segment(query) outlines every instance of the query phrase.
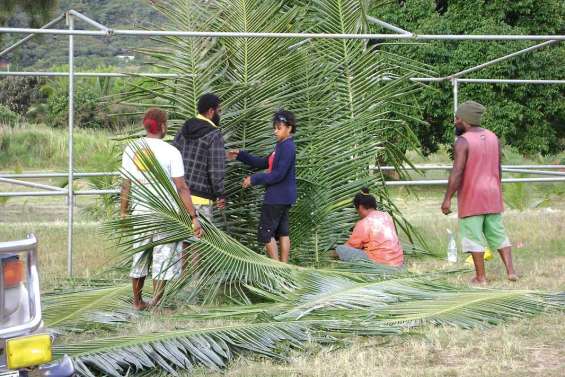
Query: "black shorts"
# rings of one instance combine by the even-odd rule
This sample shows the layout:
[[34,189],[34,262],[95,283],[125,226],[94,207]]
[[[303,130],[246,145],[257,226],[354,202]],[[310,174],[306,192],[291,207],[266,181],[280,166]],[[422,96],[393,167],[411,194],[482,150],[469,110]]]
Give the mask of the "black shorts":
[[263,204],[258,230],[258,242],[262,244],[266,244],[270,242],[272,238],[277,239],[282,236],[289,236],[289,213],[290,205],[285,205]]

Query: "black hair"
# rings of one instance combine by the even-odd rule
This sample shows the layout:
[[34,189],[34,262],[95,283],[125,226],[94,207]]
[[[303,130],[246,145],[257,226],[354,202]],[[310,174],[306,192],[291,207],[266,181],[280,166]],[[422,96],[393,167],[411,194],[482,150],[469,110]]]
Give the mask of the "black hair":
[[361,192],[360,192],[356,194],[353,200],[353,204],[357,210],[358,209],[360,205],[367,209],[377,209],[378,205],[375,197],[369,193],[369,189],[365,187],[363,189],[362,187]]
[[199,98],[197,107],[198,113],[203,114],[204,114],[210,109],[217,109],[221,102],[220,98],[214,94],[210,93],[206,93]]
[[293,113],[289,111],[281,109],[274,114],[273,119],[273,126],[280,122],[285,123],[285,125],[291,128],[291,133],[294,134],[296,130],[296,122],[295,117]]

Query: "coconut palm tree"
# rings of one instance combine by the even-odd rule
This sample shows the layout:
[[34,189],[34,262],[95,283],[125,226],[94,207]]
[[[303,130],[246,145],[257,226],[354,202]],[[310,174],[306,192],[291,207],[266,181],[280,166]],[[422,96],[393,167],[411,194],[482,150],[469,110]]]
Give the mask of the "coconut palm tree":
[[[407,59],[402,59],[369,47],[362,40],[313,40],[306,43],[297,39],[245,38],[204,39],[168,37],[160,39],[161,48],[141,50],[152,59],[154,67],[183,75],[175,80],[149,79],[128,94],[127,102],[145,105],[160,102],[170,109],[174,132],[183,120],[195,114],[197,98],[203,93],[212,90],[218,92],[224,100],[223,130],[228,146],[244,148],[258,154],[267,154],[273,146],[270,117],[281,106],[297,113],[299,131],[295,139],[299,152],[297,157],[299,200],[291,212],[293,250],[292,261],[302,265],[327,261],[327,251],[343,240],[354,221],[354,213],[348,201],[363,186],[372,186],[383,206],[393,214],[399,226],[410,238],[414,234],[388,197],[383,176],[371,167],[384,162],[399,166],[404,160],[403,152],[395,147],[397,140],[402,139],[405,144],[416,145],[416,141],[407,125],[396,115],[402,107],[393,105],[418,89],[418,85],[402,78],[422,72]],[[163,28],[198,30],[252,32],[288,32],[304,30],[325,33],[361,33],[370,31],[366,11],[367,1],[339,1],[288,2],[248,0],[242,1],[220,0],[204,7],[201,2],[189,0],[170,0],[156,5],[167,16],[168,22]],[[256,251],[261,250],[251,229],[256,229],[261,196],[260,190],[241,190],[240,179],[250,171],[237,163],[229,165],[226,182],[229,203],[222,229]],[[382,80],[384,76],[398,77],[396,81]]]

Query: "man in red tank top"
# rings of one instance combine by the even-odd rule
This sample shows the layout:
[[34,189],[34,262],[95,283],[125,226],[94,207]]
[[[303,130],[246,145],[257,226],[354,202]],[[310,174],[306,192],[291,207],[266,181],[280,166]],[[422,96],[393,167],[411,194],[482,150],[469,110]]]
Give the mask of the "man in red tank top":
[[444,214],[451,214],[451,199],[457,191],[459,222],[462,240],[463,251],[471,253],[475,265],[476,275],[473,279],[472,283],[485,284],[486,280],[483,257],[487,246],[498,251],[506,268],[509,280],[513,281],[517,280],[517,276],[513,268],[510,242],[506,234],[502,221],[503,204],[501,182],[501,152],[498,138],[493,132],[480,127],[481,119],[486,108],[474,101],[467,101],[459,106],[456,112],[455,123],[457,137],[454,147],[454,163],[449,179],[448,186],[441,209]]

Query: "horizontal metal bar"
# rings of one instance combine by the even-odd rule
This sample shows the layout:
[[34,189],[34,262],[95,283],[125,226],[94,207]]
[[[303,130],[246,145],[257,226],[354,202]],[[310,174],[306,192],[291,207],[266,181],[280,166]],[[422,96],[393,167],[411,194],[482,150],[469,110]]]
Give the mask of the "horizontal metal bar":
[[[252,38],[303,38],[330,39],[383,39],[390,40],[401,39],[424,40],[446,40],[501,41],[524,40],[565,40],[565,35],[461,35],[403,34],[343,34],[321,33],[279,33],[257,32],[209,32],[185,31],[141,30],[115,29],[109,29],[112,35],[137,36],[168,36],[191,37],[219,37]],[[0,33],[29,33],[63,35],[92,36],[104,36],[108,34],[106,31],[86,30],[51,29],[19,28],[0,27]]]
[[[565,169],[565,165],[502,165],[502,169]],[[451,170],[453,165],[435,165],[421,164],[417,164],[413,166],[415,167],[407,166],[402,167],[405,170]],[[387,171],[396,170],[395,166],[382,166],[378,168],[383,171]]]
[[[59,172],[49,173],[38,173],[33,172],[29,173],[0,173],[0,178],[10,178],[14,179],[21,178],[60,178],[67,177],[68,173]],[[565,165],[502,165],[503,170],[504,169],[561,169],[565,170]],[[440,165],[416,164],[413,168],[409,166],[402,167],[406,170],[451,170],[453,165]],[[88,172],[82,173],[78,172],[73,175],[78,178],[91,177],[120,176],[120,172]],[[395,166],[381,166],[379,170],[386,171],[395,170]]]
[[74,194],[77,195],[85,196],[92,195],[100,195],[115,194],[119,194],[121,190],[115,189],[113,190],[83,190],[75,191]]
[[12,192],[0,192],[0,197],[25,197],[48,196],[67,196],[68,192],[66,191],[57,192],[55,191],[27,191],[29,192],[23,191],[14,191]]
[[[69,173],[26,173],[4,174],[0,173],[0,178],[54,178],[67,177]],[[76,173],[72,176],[80,178],[87,177],[110,176],[120,176],[120,172],[92,172],[88,173]]]
[[22,181],[16,179],[12,179],[0,177],[0,182],[16,185],[29,187],[47,190],[52,191],[65,191],[62,188],[38,183]]
[[[0,52],[0,56],[3,56],[17,47],[21,45],[35,36],[35,34],[31,34],[27,36],[16,42],[7,48]],[[65,14],[62,14],[57,17],[48,23],[41,27],[41,29],[45,29],[50,27],[59,22],[63,19],[65,18]]]
[[503,84],[565,84],[565,80],[543,80],[541,79],[537,80],[531,79],[533,80],[525,79],[456,79],[460,83],[480,83]]
[[[386,181],[384,185],[391,186],[418,186],[441,185],[446,185],[448,181],[446,180],[417,180],[415,181]],[[502,179],[502,183],[550,183],[565,182],[565,177],[553,177],[551,178],[508,178]],[[68,192],[0,192],[0,197],[14,197],[37,196],[66,196]],[[82,190],[80,191],[75,191],[73,195],[82,195],[86,196],[91,195],[99,195],[118,194],[121,190]]]
[[[69,192],[65,191],[38,191],[26,192],[22,191],[20,192],[16,191],[12,192],[0,192],[0,197],[15,197],[38,196],[67,196]],[[97,195],[116,194],[120,192],[120,190],[79,190],[77,191],[73,191],[74,195],[84,196],[93,195]]]
[[[384,185],[391,186],[418,186],[441,185],[447,185],[448,180],[420,180],[416,181],[386,181]],[[502,179],[502,183],[550,183],[565,182],[565,177],[561,178],[508,178]]]
[[565,172],[553,171],[538,170],[528,169],[507,169],[503,168],[502,170],[503,172],[516,173],[521,173],[537,175],[544,175],[561,176],[565,176]]
[[[192,74],[157,73],[126,73],[104,72],[76,72],[74,77],[142,77],[165,78],[171,78],[192,77]],[[509,79],[456,79],[460,83],[480,83],[503,84],[565,84],[565,80],[549,80]],[[21,76],[64,77],[68,77],[68,72],[36,71],[0,71],[0,76]],[[439,82],[445,80],[442,78],[435,78],[416,77],[408,79],[415,82]],[[389,77],[383,77],[382,80],[390,81],[396,79]]]
[[[144,77],[167,78],[191,77],[194,75],[188,74],[178,74],[156,73],[130,73],[132,74],[125,73],[103,72],[75,72],[73,76],[78,77]],[[34,76],[57,77],[68,77],[70,73],[66,72],[35,71],[1,71],[0,76]]]

